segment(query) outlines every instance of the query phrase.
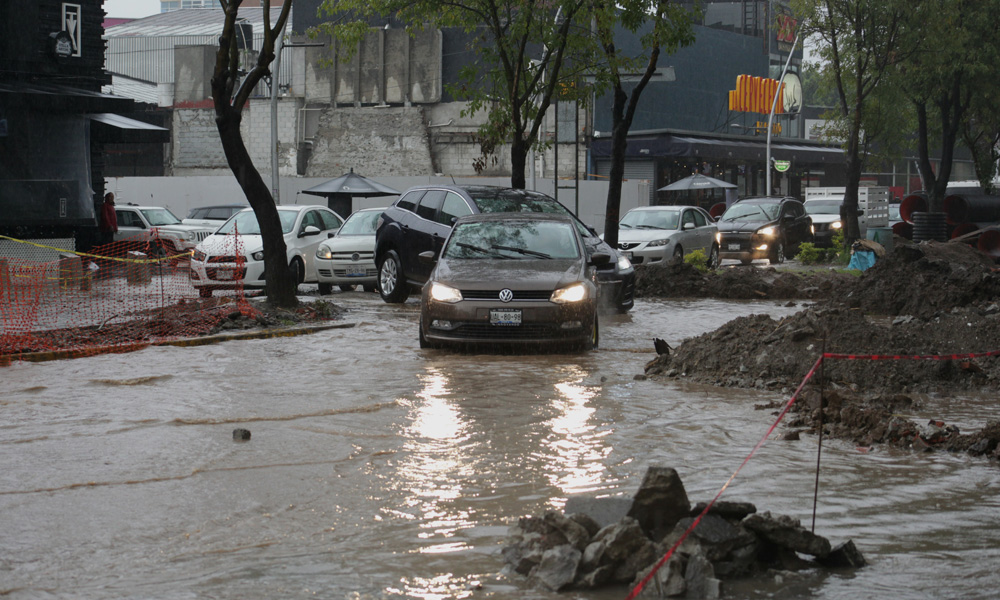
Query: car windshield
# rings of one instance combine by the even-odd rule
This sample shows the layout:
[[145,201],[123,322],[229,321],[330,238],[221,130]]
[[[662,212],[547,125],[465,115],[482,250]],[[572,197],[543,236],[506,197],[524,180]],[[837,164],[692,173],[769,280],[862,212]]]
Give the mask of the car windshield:
[[575,259],[580,257],[580,250],[570,223],[562,222],[514,220],[491,221],[459,223],[453,231],[442,256],[453,259]]
[[348,217],[338,232],[338,236],[353,235],[371,235],[375,233],[377,222],[382,213],[381,211],[360,211],[354,213]]
[[180,224],[181,221],[171,212],[165,208],[154,208],[150,209],[141,209],[140,211],[145,217],[151,226],[162,226]]
[[[216,233],[221,234],[260,235],[260,228],[255,215],[253,211],[247,211],[238,213],[218,229]],[[277,210],[283,233],[286,234],[291,232],[294,226],[298,211],[284,210]]]
[[553,198],[538,193],[530,194],[520,190],[502,190],[472,190],[468,192],[478,207],[481,213],[505,213],[514,212],[560,214],[569,216],[574,219],[579,233],[586,238],[595,235],[571,211]]
[[839,200],[825,200],[809,201],[804,204],[805,208],[807,214],[832,214],[839,215],[842,201],[838,199]]
[[619,224],[620,228],[656,229],[673,230],[678,228],[680,210],[634,210],[627,213],[621,220]]
[[778,203],[754,203],[737,203],[732,206],[723,214],[722,221],[759,221],[764,222],[776,220],[780,207]]

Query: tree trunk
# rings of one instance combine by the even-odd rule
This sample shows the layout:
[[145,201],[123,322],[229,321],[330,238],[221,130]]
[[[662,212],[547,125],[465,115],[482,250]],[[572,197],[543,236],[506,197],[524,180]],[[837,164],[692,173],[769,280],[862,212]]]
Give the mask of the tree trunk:
[[859,155],[859,141],[860,133],[859,129],[851,132],[846,155],[846,182],[845,193],[841,207],[841,222],[844,229],[844,238],[846,247],[850,247],[853,242],[861,237],[857,213],[859,205],[859,190],[862,167],[862,162]]
[[625,108],[627,97],[620,85],[615,87],[612,114],[611,162],[609,177],[609,188],[607,200],[604,229],[604,239],[612,248],[617,248],[619,235],[619,226],[621,203],[621,190],[624,177],[625,154],[627,145],[627,138],[631,123],[625,117]]
[[287,251],[276,206],[268,188],[255,167],[244,144],[240,131],[241,115],[235,107],[229,106],[224,115],[217,115],[216,122],[227,161],[254,212],[259,225],[264,246],[265,274],[265,293],[270,303],[276,306],[291,308],[298,305],[296,293],[298,283],[286,259]]
[[511,147],[511,187],[517,189],[526,189],[526,178],[525,174],[527,158],[530,144],[526,142],[520,134],[514,136]]

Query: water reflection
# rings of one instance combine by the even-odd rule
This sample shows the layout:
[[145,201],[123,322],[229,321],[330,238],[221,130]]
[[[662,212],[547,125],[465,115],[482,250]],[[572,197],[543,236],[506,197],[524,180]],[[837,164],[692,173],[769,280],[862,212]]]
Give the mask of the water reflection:
[[547,423],[552,433],[542,442],[549,458],[545,466],[550,483],[567,495],[593,491],[599,488],[606,470],[604,462],[610,452],[610,446],[601,442],[601,436],[593,419],[595,408],[587,403],[598,394],[593,386],[581,385],[588,373],[577,366],[566,366],[558,376],[562,381],[555,384],[556,396],[551,403],[555,414]]

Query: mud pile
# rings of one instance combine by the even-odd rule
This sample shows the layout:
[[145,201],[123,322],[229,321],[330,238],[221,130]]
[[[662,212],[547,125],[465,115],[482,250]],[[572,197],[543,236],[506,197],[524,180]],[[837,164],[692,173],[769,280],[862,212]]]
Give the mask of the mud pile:
[[[817,395],[810,411],[819,410],[818,387],[822,381],[826,393],[839,392],[839,409],[825,416],[825,432],[855,441],[924,448],[938,447],[995,456],[1000,425],[994,423],[972,438],[955,431],[945,435],[922,435],[919,424],[895,424],[895,433],[884,430],[892,415],[892,405],[901,394],[962,392],[989,393],[1000,390],[1000,356],[964,356],[1000,351],[1000,272],[992,260],[963,243],[902,244],[859,277],[831,280],[825,297],[796,314],[777,320],[763,314],[737,318],[715,331],[684,341],[679,347],[648,362],[645,374],[655,377],[675,377],[722,386],[779,390],[786,395],[795,390],[823,353],[928,357],[917,360],[903,359],[827,358],[805,390]],[[807,411],[798,424],[816,430],[820,415]],[[800,401],[795,410],[809,405]]]
[[724,268],[715,272],[703,273],[686,263],[674,262],[664,265],[636,265],[636,298],[714,298],[738,300],[783,299],[818,299],[828,297],[836,287],[843,285],[854,279],[854,276],[827,270],[797,272],[780,272],[773,268],[762,269],[746,267]]

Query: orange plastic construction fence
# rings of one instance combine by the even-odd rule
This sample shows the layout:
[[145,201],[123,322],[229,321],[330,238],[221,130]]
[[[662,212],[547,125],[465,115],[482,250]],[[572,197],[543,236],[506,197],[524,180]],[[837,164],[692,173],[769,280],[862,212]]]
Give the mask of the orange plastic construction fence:
[[[67,351],[80,356],[114,351],[161,341],[203,335],[236,311],[248,316],[256,316],[257,312],[247,301],[241,284],[228,291],[216,291],[213,297],[202,298],[189,280],[190,251],[181,252],[155,237],[148,241],[123,241],[99,246],[86,253],[1,236],[5,251],[0,257],[0,364],[27,353]],[[244,260],[240,237],[230,236],[239,271]],[[43,262],[23,257],[39,253],[58,257],[55,261]]]

